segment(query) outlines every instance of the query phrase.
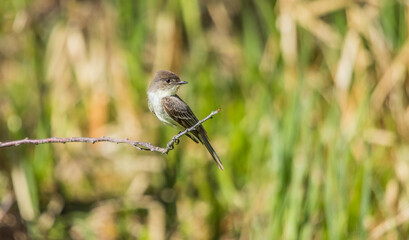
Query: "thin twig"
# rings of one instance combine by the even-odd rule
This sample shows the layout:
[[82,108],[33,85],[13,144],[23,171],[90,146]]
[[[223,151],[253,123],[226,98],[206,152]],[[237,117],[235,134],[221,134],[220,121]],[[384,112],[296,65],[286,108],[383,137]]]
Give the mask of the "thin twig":
[[120,139],[108,137],[100,137],[96,138],[80,137],[58,138],[56,137],[41,139],[33,139],[25,138],[25,139],[6,142],[0,142],[0,148],[10,147],[17,146],[24,144],[35,144],[33,145],[52,143],[59,143],[84,142],[88,142],[93,143],[102,142],[123,143],[131,145],[139,150],[143,150],[147,151],[158,152],[163,154],[167,154],[171,150],[174,148],[175,143],[177,143],[180,137],[196,129],[200,125],[204,122],[212,118],[215,114],[219,113],[220,109],[214,111],[209,115],[205,118],[201,120],[193,126],[183,131],[172,137],[172,141],[169,141],[166,148],[158,147],[146,142],[132,141],[128,139]]
[[166,155],[169,151],[173,149],[174,145],[174,144],[178,142],[179,138],[194,130],[204,122],[211,118],[221,110],[220,107],[218,110],[214,111],[209,115],[205,118],[201,120],[193,126],[190,128],[188,128],[183,131],[173,137],[171,141],[167,144],[166,151]]

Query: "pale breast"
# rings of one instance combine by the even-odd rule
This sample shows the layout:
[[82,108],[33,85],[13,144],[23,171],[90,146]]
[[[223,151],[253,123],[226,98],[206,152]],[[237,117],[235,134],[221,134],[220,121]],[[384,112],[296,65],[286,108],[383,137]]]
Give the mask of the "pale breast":
[[170,95],[166,92],[158,91],[154,93],[148,92],[148,104],[150,111],[152,111],[157,117],[160,121],[166,124],[179,129],[180,128],[178,123],[171,118],[166,112],[163,107],[162,102],[162,98]]

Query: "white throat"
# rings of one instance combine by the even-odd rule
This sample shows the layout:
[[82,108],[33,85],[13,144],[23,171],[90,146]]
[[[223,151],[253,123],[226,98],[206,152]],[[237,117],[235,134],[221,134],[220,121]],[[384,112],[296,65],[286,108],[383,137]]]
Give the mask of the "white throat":
[[156,98],[161,99],[164,97],[167,97],[175,94],[176,92],[171,89],[161,90],[163,89],[158,89],[154,91],[148,91],[148,99],[149,97],[152,101],[152,98]]

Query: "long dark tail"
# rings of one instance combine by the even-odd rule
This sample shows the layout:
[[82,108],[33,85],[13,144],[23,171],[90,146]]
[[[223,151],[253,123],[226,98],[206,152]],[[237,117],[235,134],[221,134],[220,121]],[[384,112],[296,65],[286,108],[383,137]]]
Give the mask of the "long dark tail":
[[219,169],[224,170],[224,168],[221,161],[220,160],[217,154],[211,145],[206,135],[206,134],[201,133],[200,136],[200,140],[206,147],[210,154],[211,154]]

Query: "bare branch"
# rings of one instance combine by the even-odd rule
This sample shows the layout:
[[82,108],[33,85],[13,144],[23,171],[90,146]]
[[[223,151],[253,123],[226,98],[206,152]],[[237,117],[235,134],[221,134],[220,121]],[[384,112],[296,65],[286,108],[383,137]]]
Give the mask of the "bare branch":
[[35,144],[33,145],[52,143],[61,143],[84,142],[88,142],[93,144],[99,142],[110,142],[120,144],[118,143],[123,143],[131,145],[139,150],[143,150],[147,151],[158,152],[163,154],[167,154],[171,150],[173,149],[175,144],[178,144],[179,138],[196,129],[200,125],[204,122],[210,119],[222,109],[217,109],[219,110],[214,111],[209,115],[205,118],[201,120],[196,124],[192,127],[185,130],[172,137],[172,141],[169,141],[166,148],[155,146],[149,143],[136,141],[132,141],[128,139],[120,139],[108,137],[89,138],[85,137],[79,137],[59,138],[55,137],[42,139],[33,139],[25,138],[25,139],[6,142],[0,142],[0,148],[3,148],[17,146],[24,144]]
[[174,136],[170,142],[169,141],[166,148],[166,151],[162,153],[167,153],[174,148],[174,143],[178,144],[178,142],[179,138],[194,130],[204,122],[211,118],[221,110],[220,107],[218,110],[214,111],[209,115],[205,118],[201,120],[193,126],[190,128],[188,128],[178,134]]

